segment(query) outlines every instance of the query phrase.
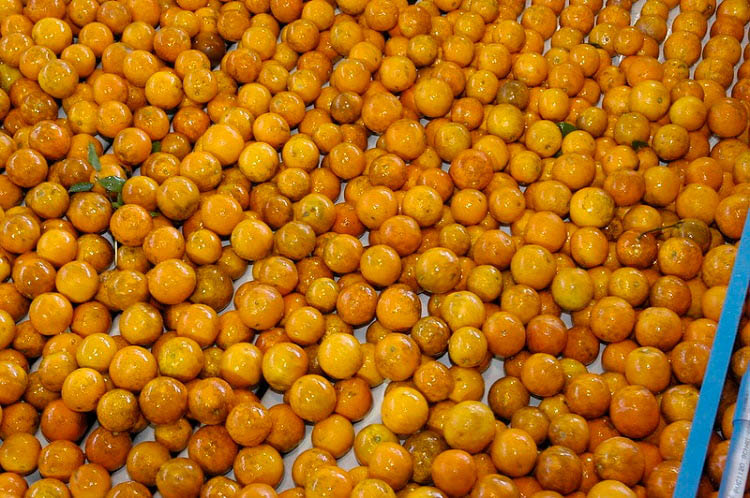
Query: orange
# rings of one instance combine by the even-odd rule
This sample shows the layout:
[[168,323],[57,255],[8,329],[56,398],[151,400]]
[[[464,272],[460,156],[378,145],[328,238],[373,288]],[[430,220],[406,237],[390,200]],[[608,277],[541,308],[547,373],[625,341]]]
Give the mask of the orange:
[[476,465],[470,455],[464,451],[460,450],[447,450],[439,455],[433,463],[432,472],[432,478],[438,488],[452,495],[462,495],[470,491],[476,481],[477,475]]
[[411,476],[413,463],[411,456],[404,447],[396,443],[388,442],[382,442],[375,447],[370,460],[368,468],[368,476],[372,478],[381,479],[392,488],[395,490],[400,489],[405,485]]
[[512,477],[519,477],[527,474],[533,467],[536,462],[537,456],[536,445],[533,439],[524,430],[511,428],[497,434],[492,444],[491,451],[492,461],[498,469],[502,473]]
[[419,429],[426,423],[428,415],[428,408],[426,400],[419,391],[406,387],[397,387],[386,393],[381,408],[381,415],[384,425],[397,434],[411,434],[415,432]]
[[332,385],[325,379],[317,375],[305,375],[296,380],[291,386],[289,398],[291,407],[297,415],[304,419],[312,422],[316,422],[324,419],[334,410],[336,401],[336,395]]

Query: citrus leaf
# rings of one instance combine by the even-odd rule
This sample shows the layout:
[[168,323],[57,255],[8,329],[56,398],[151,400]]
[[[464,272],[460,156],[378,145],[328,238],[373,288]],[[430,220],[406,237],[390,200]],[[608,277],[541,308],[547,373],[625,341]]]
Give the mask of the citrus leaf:
[[557,125],[561,132],[563,137],[567,136],[570,133],[577,130],[576,126],[570,123],[566,122],[558,122]]
[[637,141],[633,141],[631,147],[636,151],[644,147],[648,147],[648,143],[643,141],[635,140]]
[[122,191],[123,186],[127,180],[116,176],[108,176],[103,178],[98,179],[98,183],[105,188],[108,192],[114,192],[118,193]]
[[96,171],[101,171],[101,164],[98,156],[96,152],[96,149],[93,143],[88,143],[88,161]]
[[157,211],[150,211],[150,214],[152,218],[158,217],[161,214]]
[[94,184],[89,182],[80,182],[71,186],[69,190],[70,193],[86,192],[91,190],[93,188]]
[[161,146],[160,141],[154,141],[152,144],[152,153],[159,152],[160,152],[161,148]]

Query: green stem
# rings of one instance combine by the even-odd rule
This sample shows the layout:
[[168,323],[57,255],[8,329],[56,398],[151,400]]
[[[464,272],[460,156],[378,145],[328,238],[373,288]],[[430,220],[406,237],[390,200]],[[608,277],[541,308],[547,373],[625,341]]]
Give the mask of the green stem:
[[671,225],[652,229],[642,232],[638,237],[639,239],[648,233],[661,232],[665,230],[673,228],[678,228],[682,223],[681,221]]

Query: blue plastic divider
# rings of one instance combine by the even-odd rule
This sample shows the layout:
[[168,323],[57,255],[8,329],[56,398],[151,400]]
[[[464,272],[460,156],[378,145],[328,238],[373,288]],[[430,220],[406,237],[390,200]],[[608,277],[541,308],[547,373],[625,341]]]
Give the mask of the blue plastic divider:
[[714,341],[704,377],[687,444],[673,496],[681,498],[695,497],[703,470],[709,441],[715,422],[721,394],[727,373],[740,319],[744,305],[750,279],[750,215],[745,220],[743,231]]
[[750,410],[750,375],[744,373],[739,390],[739,394],[733,419],[733,428],[729,450],[718,495],[723,498],[742,498],[748,475],[748,466],[750,462]]

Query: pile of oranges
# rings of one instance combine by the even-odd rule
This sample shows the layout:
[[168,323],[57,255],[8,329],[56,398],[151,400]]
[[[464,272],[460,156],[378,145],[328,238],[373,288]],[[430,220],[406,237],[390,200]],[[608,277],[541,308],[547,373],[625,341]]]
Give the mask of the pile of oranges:
[[[0,496],[110,498],[279,497],[666,498],[672,495],[750,199],[750,45],[744,42],[750,15],[749,0],[644,0],[636,13],[628,0],[425,0],[68,0],[0,0]],[[698,496],[715,497],[728,450],[738,381],[750,363],[750,322],[743,320]],[[261,399],[265,386],[283,395],[283,402],[267,407]],[[504,359],[504,377],[482,377],[489,364]],[[310,448],[285,461],[311,428]],[[352,451],[360,466],[342,469],[336,462]],[[388,382],[382,401],[374,404],[371,389]],[[382,423],[360,423],[374,409]],[[296,486],[277,490],[286,475]],[[111,478],[123,466],[128,480]]]

